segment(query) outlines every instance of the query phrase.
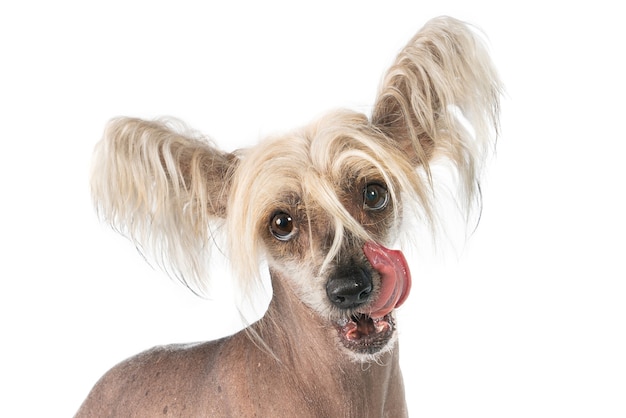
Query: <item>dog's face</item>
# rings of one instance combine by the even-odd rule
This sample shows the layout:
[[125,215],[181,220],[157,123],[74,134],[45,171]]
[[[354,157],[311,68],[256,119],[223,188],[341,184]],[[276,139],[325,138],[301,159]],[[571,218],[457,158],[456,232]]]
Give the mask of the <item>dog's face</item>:
[[230,224],[229,235],[242,237],[231,248],[231,253],[252,254],[260,252],[275,273],[290,281],[302,301],[335,327],[344,346],[356,355],[375,355],[390,346],[394,336],[394,323],[392,309],[405,299],[410,287],[410,278],[406,264],[396,253],[384,248],[396,238],[403,208],[400,190],[412,168],[397,146],[373,126],[363,114],[336,111],[301,131],[286,136],[269,139],[242,155],[235,175],[227,218],[239,220]]

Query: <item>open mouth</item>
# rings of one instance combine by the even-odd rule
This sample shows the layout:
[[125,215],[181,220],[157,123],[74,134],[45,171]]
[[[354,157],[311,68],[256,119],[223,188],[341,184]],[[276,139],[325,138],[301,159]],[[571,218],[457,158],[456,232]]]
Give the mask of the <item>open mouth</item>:
[[341,341],[345,347],[359,354],[373,354],[384,348],[392,338],[395,326],[391,313],[379,318],[373,318],[365,314],[356,314],[347,319],[342,319],[336,322],[336,327]]
[[345,347],[357,353],[364,354],[373,354],[384,348],[392,338],[395,328],[395,324],[392,315],[392,311],[404,303],[410,291],[411,279],[409,268],[402,252],[395,250],[391,250],[373,242],[366,242],[363,248],[364,253],[371,265],[380,275],[380,284],[376,298],[348,318],[343,318],[336,322],[336,326],[340,339]]

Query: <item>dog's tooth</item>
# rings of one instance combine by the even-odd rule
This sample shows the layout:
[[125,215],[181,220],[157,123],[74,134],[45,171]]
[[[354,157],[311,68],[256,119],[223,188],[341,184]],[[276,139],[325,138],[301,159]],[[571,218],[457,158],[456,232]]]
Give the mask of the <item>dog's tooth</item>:
[[377,333],[380,333],[387,330],[390,326],[389,322],[386,321],[381,318],[375,318],[377,319],[373,319],[374,326]]
[[348,321],[348,319],[346,318],[341,318],[337,321],[337,325],[341,327],[343,327],[347,325]]

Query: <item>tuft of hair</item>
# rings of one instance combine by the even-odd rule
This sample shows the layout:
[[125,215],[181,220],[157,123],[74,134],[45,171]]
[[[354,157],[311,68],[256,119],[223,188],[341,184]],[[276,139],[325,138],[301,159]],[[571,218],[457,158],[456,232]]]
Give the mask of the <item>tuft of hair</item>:
[[372,117],[372,122],[397,142],[423,171],[432,187],[433,179],[431,163],[443,159],[449,161],[457,172],[459,189],[457,194],[462,208],[469,212],[480,199],[480,175],[487,156],[495,144],[499,123],[499,101],[503,89],[483,41],[475,29],[465,23],[451,17],[440,17],[431,20],[408,42],[384,77]]
[[205,139],[185,126],[182,122],[170,118],[152,121],[130,118],[116,118],[108,123],[102,140],[97,144],[94,154],[91,178],[92,195],[99,217],[119,232],[131,239],[149,262],[154,262],[170,275],[179,279],[194,292],[205,293],[209,251],[215,241],[225,213],[228,179],[234,166],[235,157],[216,149]]

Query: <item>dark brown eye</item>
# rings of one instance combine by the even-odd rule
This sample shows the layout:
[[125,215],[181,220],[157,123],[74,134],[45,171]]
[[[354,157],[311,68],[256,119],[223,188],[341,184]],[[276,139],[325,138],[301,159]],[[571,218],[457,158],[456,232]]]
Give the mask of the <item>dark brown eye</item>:
[[370,210],[378,211],[383,209],[387,206],[389,198],[387,189],[382,185],[378,183],[371,183],[366,185],[363,193],[364,207],[365,209]]
[[295,227],[294,222],[291,216],[284,212],[279,212],[274,214],[270,222],[270,231],[275,238],[282,241],[287,241],[291,239],[295,234],[297,230]]

